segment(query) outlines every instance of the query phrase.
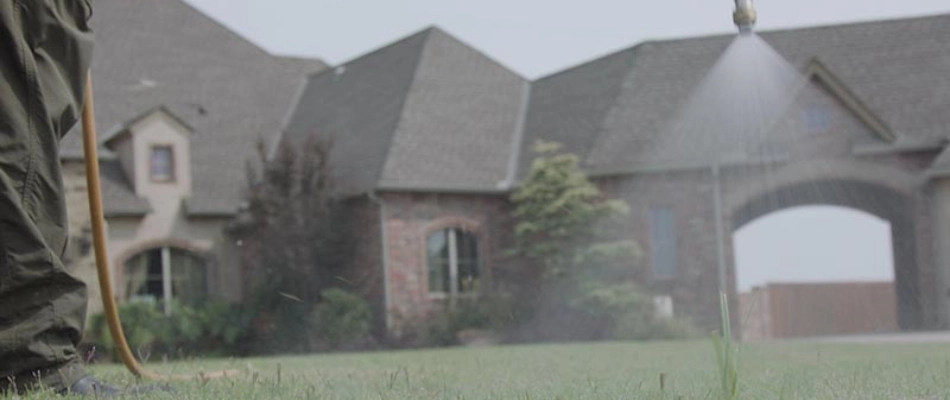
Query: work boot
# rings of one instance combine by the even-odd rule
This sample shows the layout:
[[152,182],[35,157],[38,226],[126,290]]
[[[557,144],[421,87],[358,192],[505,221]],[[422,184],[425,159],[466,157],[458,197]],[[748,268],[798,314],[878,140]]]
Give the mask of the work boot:
[[121,388],[104,383],[91,376],[86,376],[75,383],[67,389],[59,391],[59,394],[70,396],[93,396],[96,398],[113,398],[121,395],[128,396],[135,396],[150,393],[163,392],[170,393],[174,393],[174,389],[167,385],[163,384],[140,385]]

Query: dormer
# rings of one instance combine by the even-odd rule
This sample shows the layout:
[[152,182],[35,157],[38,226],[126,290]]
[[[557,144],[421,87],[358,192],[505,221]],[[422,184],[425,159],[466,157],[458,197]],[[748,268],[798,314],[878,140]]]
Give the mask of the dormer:
[[147,198],[175,196],[183,198],[189,196],[191,191],[190,136],[193,131],[187,124],[163,107],[158,107],[134,118],[114,129],[104,142],[106,148],[115,153],[134,192],[139,197]]

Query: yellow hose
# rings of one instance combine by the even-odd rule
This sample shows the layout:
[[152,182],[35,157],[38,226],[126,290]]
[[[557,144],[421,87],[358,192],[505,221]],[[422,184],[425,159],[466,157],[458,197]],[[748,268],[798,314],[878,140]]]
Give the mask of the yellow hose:
[[135,375],[139,377],[152,379],[160,377],[147,370],[135,359],[128,344],[119,319],[118,311],[112,286],[106,246],[104,220],[97,149],[97,136],[94,118],[94,109],[91,72],[87,77],[84,106],[82,116],[83,140],[88,195],[97,272],[104,312],[116,350],[125,366]]
[[[91,72],[87,77],[83,112],[82,113],[83,142],[89,203],[97,273],[106,320],[117,351],[124,365],[137,377],[149,379],[191,379],[191,376],[177,376],[162,375],[146,370],[134,357],[122,328],[115,299],[106,249],[106,239],[97,149],[97,136],[94,118],[94,107]],[[228,370],[208,374],[202,373],[196,377],[204,380],[233,375],[238,372]]]

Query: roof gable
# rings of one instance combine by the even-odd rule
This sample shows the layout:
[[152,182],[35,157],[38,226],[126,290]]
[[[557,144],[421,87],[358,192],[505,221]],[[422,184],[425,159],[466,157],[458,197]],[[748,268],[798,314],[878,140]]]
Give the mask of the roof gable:
[[119,142],[128,138],[137,130],[136,127],[142,123],[152,119],[157,118],[170,126],[172,131],[185,135],[189,135],[193,133],[193,129],[187,123],[163,106],[160,106],[136,116],[129,120],[118,125],[105,135],[101,142],[108,150],[114,150],[115,145]]
[[628,74],[639,52],[639,47],[634,47],[538,80],[531,85],[530,106],[526,113],[526,121],[523,142],[520,149],[519,176],[523,177],[528,171],[534,156],[531,151],[532,145],[539,140],[551,141],[563,144],[566,150],[575,154],[584,155],[589,153],[597,136],[601,133],[605,119],[621,93],[622,83]]
[[[950,14],[928,17],[883,21],[758,33],[764,40],[801,75],[805,75],[852,117],[859,121],[869,138],[855,143],[853,155],[933,149],[947,136],[946,126],[950,126],[950,83],[950,43]],[[564,138],[569,142],[592,137],[573,146],[582,157],[587,168],[593,171],[625,171],[631,164],[642,160],[640,156],[665,128],[735,36],[725,35],[644,43],[626,50],[632,56],[622,64],[617,62],[619,52],[540,80],[534,84],[526,138]],[[586,110],[583,101],[568,101],[574,94],[607,81],[595,102],[609,103],[607,114]],[[609,65],[622,65],[619,72],[603,75],[603,79],[584,77],[575,71],[598,70],[607,71]],[[684,155],[672,164],[682,165],[694,161],[693,157]],[[541,116],[561,124],[545,123]],[[524,153],[523,166],[530,156]],[[564,89],[547,90],[556,86]],[[558,128],[570,126],[563,132]]]
[[329,70],[308,77],[299,99],[293,107],[281,140],[293,142],[313,136],[331,143],[330,162],[344,192],[362,192],[376,188],[393,135],[400,121],[405,103],[428,35],[425,30]]
[[[96,0],[91,24],[97,40],[92,69],[95,85],[97,122],[100,127],[121,126],[149,111],[161,107],[191,128],[190,145],[193,184],[192,203],[202,210],[233,212],[237,209],[245,192],[245,161],[254,157],[255,146],[262,136],[269,138],[278,133],[297,86],[306,74],[324,66],[318,61],[273,56],[180,0]],[[62,142],[61,155],[65,158],[81,157],[80,135],[72,131]]]
[[847,109],[851,112],[866,126],[876,135],[882,140],[889,142],[894,142],[896,137],[887,124],[882,120],[842,82],[816,57],[810,61],[806,70],[806,78],[817,80],[824,84],[828,91],[844,104]]
[[429,28],[323,73],[310,77],[289,119],[283,140],[298,140],[313,135],[324,138],[331,144],[331,164],[345,192],[362,192],[379,188],[395,190],[498,190],[500,184],[508,180],[514,155],[512,151],[522,130],[519,122],[527,101],[528,86],[526,81],[488,57],[437,28]]
[[507,189],[512,169],[511,160],[522,130],[520,120],[526,106],[529,89],[527,81],[473,48],[440,30],[432,29],[428,34],[398,126],[393,136],[379,182],[379,187],[397,189],[420,189],[453,188],[487,190]]

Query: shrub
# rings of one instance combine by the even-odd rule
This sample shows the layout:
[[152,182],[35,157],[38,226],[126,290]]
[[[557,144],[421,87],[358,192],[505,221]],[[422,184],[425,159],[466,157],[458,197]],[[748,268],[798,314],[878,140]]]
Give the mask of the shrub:
[[624,340],[667,340],[696,338],[700,336],[698,330],[690,321],[678,318],[652,317],[642,314],[627,313],[619,316],[615,321],[612,334],[613,339]]
[[[170,358],[180,358],[188,356],[219,356],[241,354],[240,340],[249,328],[249,317],[240,308],[221,301],[212,301],[197,307],[190,307],[173,303],[171,313],[166,316],[154,302],[137,300],[119,305],[119,316],[130,347],[142,358],[148,358],[154,355]],[[93,317],[90,322],[91,340],[103,351],[114,356],[115,347],[103,313]]]
[[337,288],[332,288],[322,291],[321,296],[322,300],[315,308],[312,313],[311,322],[314,337],[317,341],[316,347],[328,347],[332,349],[337,349],[349,342],[360,341],[370,336],[373,324],[373,318],[372,311],[368,303],[359,295]]
[[609,284],[590,282],[582,287],[582,292],[571,303],[572,308],[600,321],[600,326],[605,327],[604,339],[632,340],[684,339],[697,336],[697,331],[689,321],[657,315],[652,298],[636,285],[632,283]]
[[658,318],[652,298],[634,282],[644,275],[643,253],[637,243],[624,237],[625,228],[616,222],[628,213],[628,206],[621,201],[608,199],[588,178],[580,167],[580,159],[556,143],[538,142],[534,147],[536,155],[524,184],[510,197],[515,207],[512,215],[516,220],[512,253],[540,266],[542,278],[536,291],[525,290],[519,306],[527,309],[520,314],[531,316],[518,336],[522,340],[558,340],[647,339],[678,337],[689,331],[687,323]]
[[424,335],[424,341],[426,345],[437,346],[449,346],[459,344],[458,333],[465,330],[482,330],[503,333],[515,321],[512,301],[506,297],[497,295],[484,295],[476,297],[456,299],[454,306],[450,306],[430,320],[427,331]]
[[[164,317],[153,301],[137,300],[124,303],[118,306],[120,321],[128,343],[133,350],[141,350],[141,346],[150,346],[158,339],[154,328],[159,320]],[[91,317],[89,329],[92,343],[100,350],[108,354],[114,353],[115,345],[108,327],[104,313]]]

